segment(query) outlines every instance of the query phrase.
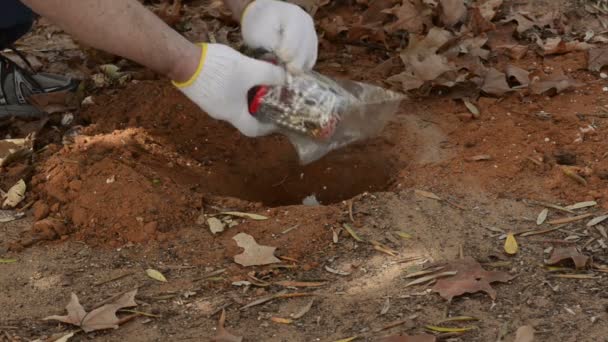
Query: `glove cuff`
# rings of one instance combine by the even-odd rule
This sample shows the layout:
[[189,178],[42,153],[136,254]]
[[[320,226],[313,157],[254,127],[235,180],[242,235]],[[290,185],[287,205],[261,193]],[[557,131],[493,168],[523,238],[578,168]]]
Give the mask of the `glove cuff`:
[[207,111],[213,108],[206,108],[209,103],[217,102],[226,92],[227,85],[226,75],[233,71],[235,55],[232,49],[221,44],[214,44],[204,43],[202,47],[201,59],[198,68],[191,78],[187,81],[180,83],[173,81],[174,85],[189,98],[201,107]]

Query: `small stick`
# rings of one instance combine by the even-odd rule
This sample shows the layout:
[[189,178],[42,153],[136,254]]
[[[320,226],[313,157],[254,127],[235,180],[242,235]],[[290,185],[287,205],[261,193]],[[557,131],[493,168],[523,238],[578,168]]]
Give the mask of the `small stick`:
[[352,223],[356,223],[355,222],[353,215],[353,201],[352,199],[348,201],[348,205],[349,217]]
[[126,277],[134,274],[136,272],[131,271],[115,277],[111,278],[107,280],[95,283],[94,282],[94,286],[99,286],[115,281]]

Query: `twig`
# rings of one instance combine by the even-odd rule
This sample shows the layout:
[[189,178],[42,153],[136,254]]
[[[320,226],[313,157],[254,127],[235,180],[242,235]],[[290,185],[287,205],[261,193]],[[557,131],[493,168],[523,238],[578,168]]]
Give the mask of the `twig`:
[[518,235],[524,237],[538,235],[544,234],[555,231],[559,230],[565,227],[568,224],[564,224],[552,228],[541,230],[530,230],[516,233],[515,235]]
[[530,200],[523,200],[523,202],[528,204],[541,206],[554,209],[572,214],[576,213],[575,212],[564,207],[546,202],[542,201]]
[[348,207],[349,217],[352,223],[356,223],[355,222],[353,215],[353,199],[350,199],[348,202]]
[[122,325],[126,323],[139,316],[141,315],[139,314],[131,314],[133,315],[129,315],[119,320],[120,321],[116,324],[118,325]]
[[131,271],[115,277],[111,278],[107,280],[95,283],[94,282],[94,286],[99,286],[115,281],[123,278],[134,274],[136,272]]
[[594,215],[590,213],[586,213],[588,214],[577,215],[579,216],[570,217],[548,221],[547,223],[554,225],[559,225],[579,221],[592,216]]

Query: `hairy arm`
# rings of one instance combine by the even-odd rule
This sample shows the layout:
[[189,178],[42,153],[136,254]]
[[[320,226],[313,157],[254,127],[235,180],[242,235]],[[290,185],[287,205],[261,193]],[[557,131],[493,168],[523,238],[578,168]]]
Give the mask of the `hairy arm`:
[[[21,0],[40,15],[48,19],[82,42],[95,48],[124,57],[150,68],[177,81],[183,81],[189,79],[196,69],[200,59],[201,49],[190,42],[166,24],[137,0]],[[225,0],[229,2],[242,2],[234,0]]]

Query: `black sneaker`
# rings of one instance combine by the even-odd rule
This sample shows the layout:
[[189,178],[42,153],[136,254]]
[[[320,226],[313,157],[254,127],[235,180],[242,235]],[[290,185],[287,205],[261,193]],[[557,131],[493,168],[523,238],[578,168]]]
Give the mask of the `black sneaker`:
[[35,73],[29,62],[25,59],[23,55],[13,48],[13,50],[25,63],[32,71],[26,70],[8,58],[0,54],[0,120],[4,120],[9,118],[32,119],[39,118],[45,114],[30,103],[29,97],[34,94],[48,93],[64,91],[74,92],[78,87],[79,81],[58,75],[46,73]]

